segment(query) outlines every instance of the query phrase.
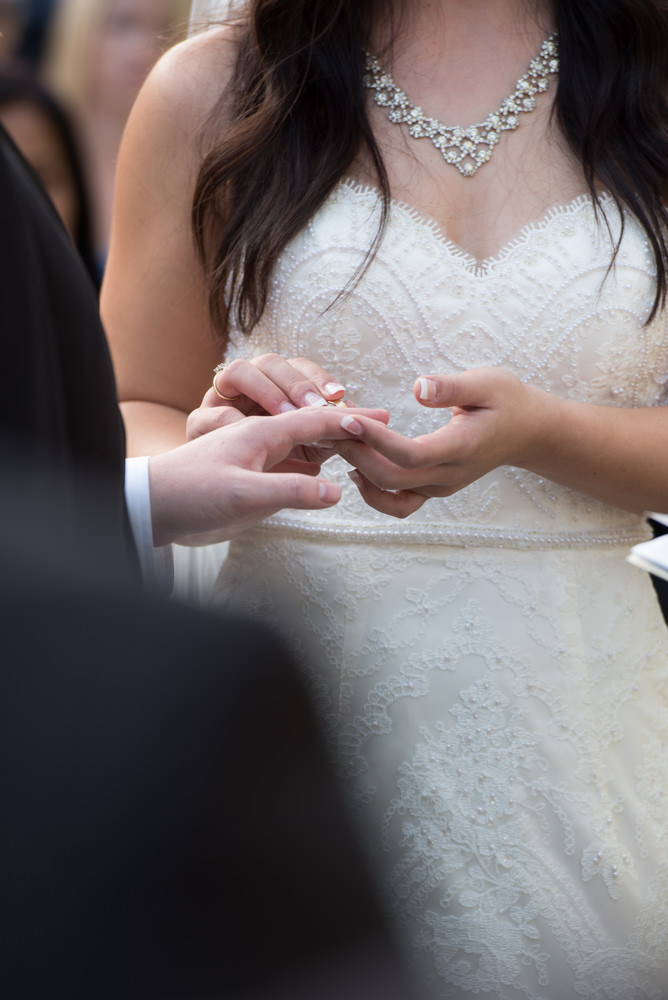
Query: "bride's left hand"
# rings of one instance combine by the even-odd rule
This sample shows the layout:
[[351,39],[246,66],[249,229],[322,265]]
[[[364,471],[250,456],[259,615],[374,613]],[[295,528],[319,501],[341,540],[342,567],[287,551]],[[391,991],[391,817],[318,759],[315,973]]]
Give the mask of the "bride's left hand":
[[[238,359],[230,363],[216,378],[216,386],[207,390],[200,405],[187,416],[186,439],[191,441],[251,416],[268,416],[304,408],[326,408],[329,403],[385,423],[389,420],[388,411],[368,408],[355,408],[352,403],[342,400],[346,389],[336,381],[320,366],[306,358],[294,358],[287,360],[275,354],[266,354],[250,360]],[[334,454],[334,443],[324,440],[297,446],[276,471],[318,476],[322,464]]]
[[413,389],[418,403],[430,408],[449,408],[452,419],[435,432],[410,439],[374,422],[360,423],[359,442],[339,442],[336,449],[355,469],[350,475],[367,503],[381,512],[398,517],[407,517],[432,497],[448,497],[501,465],[524,465],[540,446],[542,421],[548,394],[524,384],[506,369],[480,368],[457,375],[431,375],[418,378]]
[[190,413],[187,424],[187,439],[192,440],[229,422],[229,418],[220,412],[232,406],[241,416],[262,415],[274,415],[303,407],[326,406],[329,402],[344,406],[345,388],[317,363],[302,357],[286,359],[275,353],[269,353],[250,359],[234,359],[215,375],[214,387],[209,388],[199,407]]

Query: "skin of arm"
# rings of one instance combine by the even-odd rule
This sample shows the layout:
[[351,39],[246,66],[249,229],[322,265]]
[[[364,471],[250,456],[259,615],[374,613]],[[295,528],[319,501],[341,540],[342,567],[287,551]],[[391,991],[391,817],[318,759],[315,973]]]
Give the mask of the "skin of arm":
[[223,353],[209,322],[203,281],[190,230],[190,206],[198,159],[198,135],[209,107],[201,94],[214,95],[213,65],[216,61],[216,87],[230,47],[224,38],[206,41],[202,38],[173,48],[159,61],[144,85],[128,121],[119,156],[112,235],[101,295],[101,314],[110,344],[127,435],[129,455],[153,454],[184,443],[187,413],[197,406],[211,380],[211,370]]
[[456,376],[429,375],[418,378],[413,393],[422,406],[451,409],[452,420],[437,431],[412,440],[366,420],[355,421],[362,430],[357,443],[338,444],[337,449],[361,474],[351,475],[366,502],[385,513],[404,518],[416,510],[431,496],[447,497],[499,466],[513,464],[604,502],[637,513],[668,509],[668,413],[665,407],[630,409],[582,403],[563,399],[524,383],[504,369],[474,369]]
[[[180,445],[189,437],[217,426],[212,411],[208,423],[193,429],[192,411],[200,412],[200,400],[211,383],[213,367],[221,360],[223,348],[210,323],[202,271],[191,232],[190,210],[201,154],[200,132],[210,110],[211,95],[219,93],[231,71],[234,52],[233,28],[210,32],[174,47],[159,61],[142,88],[126,126],[118,162],[113,231],[101,294],[101,312],[112,353],[120,402],[126,426],[128,455],[156,454]],[[307,359],[286,360],[269,354],[250,362],[236,361],[217,377],[218,388],[228,396],[245,395],[246,403],[237,407],[247,413],[273,413],[341,398],[345,390],[328,373]]]

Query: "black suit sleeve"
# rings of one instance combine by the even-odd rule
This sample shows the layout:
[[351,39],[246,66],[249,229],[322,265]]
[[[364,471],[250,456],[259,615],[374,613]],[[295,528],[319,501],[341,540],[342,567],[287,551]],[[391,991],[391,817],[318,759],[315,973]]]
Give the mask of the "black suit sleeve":
[[[0,394],[0,444],[15,449],[32,473],[45,474],[57,481],[64,507],[75,525],[81,513],[97,522],[99,537],[117,557],[120,548],[127,548],[129,560],[133,560],[123,494],[125,442],[109,351],[99,317],[97,295],[66,231],[34,173],[0,124],[0,331],[4,369],[3,388]],[[84,481],[97,492],[94,505],[78,489]]]

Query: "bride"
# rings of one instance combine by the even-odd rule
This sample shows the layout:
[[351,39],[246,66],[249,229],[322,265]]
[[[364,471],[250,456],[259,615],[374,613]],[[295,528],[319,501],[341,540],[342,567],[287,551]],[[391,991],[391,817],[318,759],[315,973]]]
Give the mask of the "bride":
[[[665,312],[668,14],[661,0],[396,0],[249,0],[230,23],[196,36],[167,53],[150,76],[130,118],[119,163],[116,217],[101,300],[132,450],[161,450],[215,425],[221,402],[247,413],[346,399],[390,411],[390,427],[351,414],[346,421],[358,440],[314,453],[344,490],[341,502],[325,512],[285,512],[234,540],[216,585],[217,601],[239,602],[288,631],[301,652],[395,924],[427,996],[544,1000],[662,998],[668,978],[668,636],[649,578],[624,562],[629,545],[647,536],[643,511],[668,508],[668,337]],[[202,407],[197,402],[225,352],[226,361]]]

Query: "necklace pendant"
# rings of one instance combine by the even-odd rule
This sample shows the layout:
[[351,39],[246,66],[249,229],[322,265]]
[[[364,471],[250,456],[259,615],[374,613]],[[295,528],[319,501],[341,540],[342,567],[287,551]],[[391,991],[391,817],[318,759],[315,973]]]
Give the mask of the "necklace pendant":
[[426,116],[420,107],[413,104],[371,53],[365,53],[365,66],[364,85],[373,92],[376,104],[383,109],[392,123],[406,125],[412,138],[428,138],[439,151],[445,162],[455,166],[462,176],[471,177],[489,160],[504,131],[512,131],[518,128],[521,114],[530,112],[536,108],[536,96],[548,89],[550,76],[559,72],[557,35],[553,34],[543,42],[538,56],[532,59],[526,72],[519,80],[513,93],[505,100],[497,111],[490,113],[483,123],[467,127],[445,125],[437,119]]

